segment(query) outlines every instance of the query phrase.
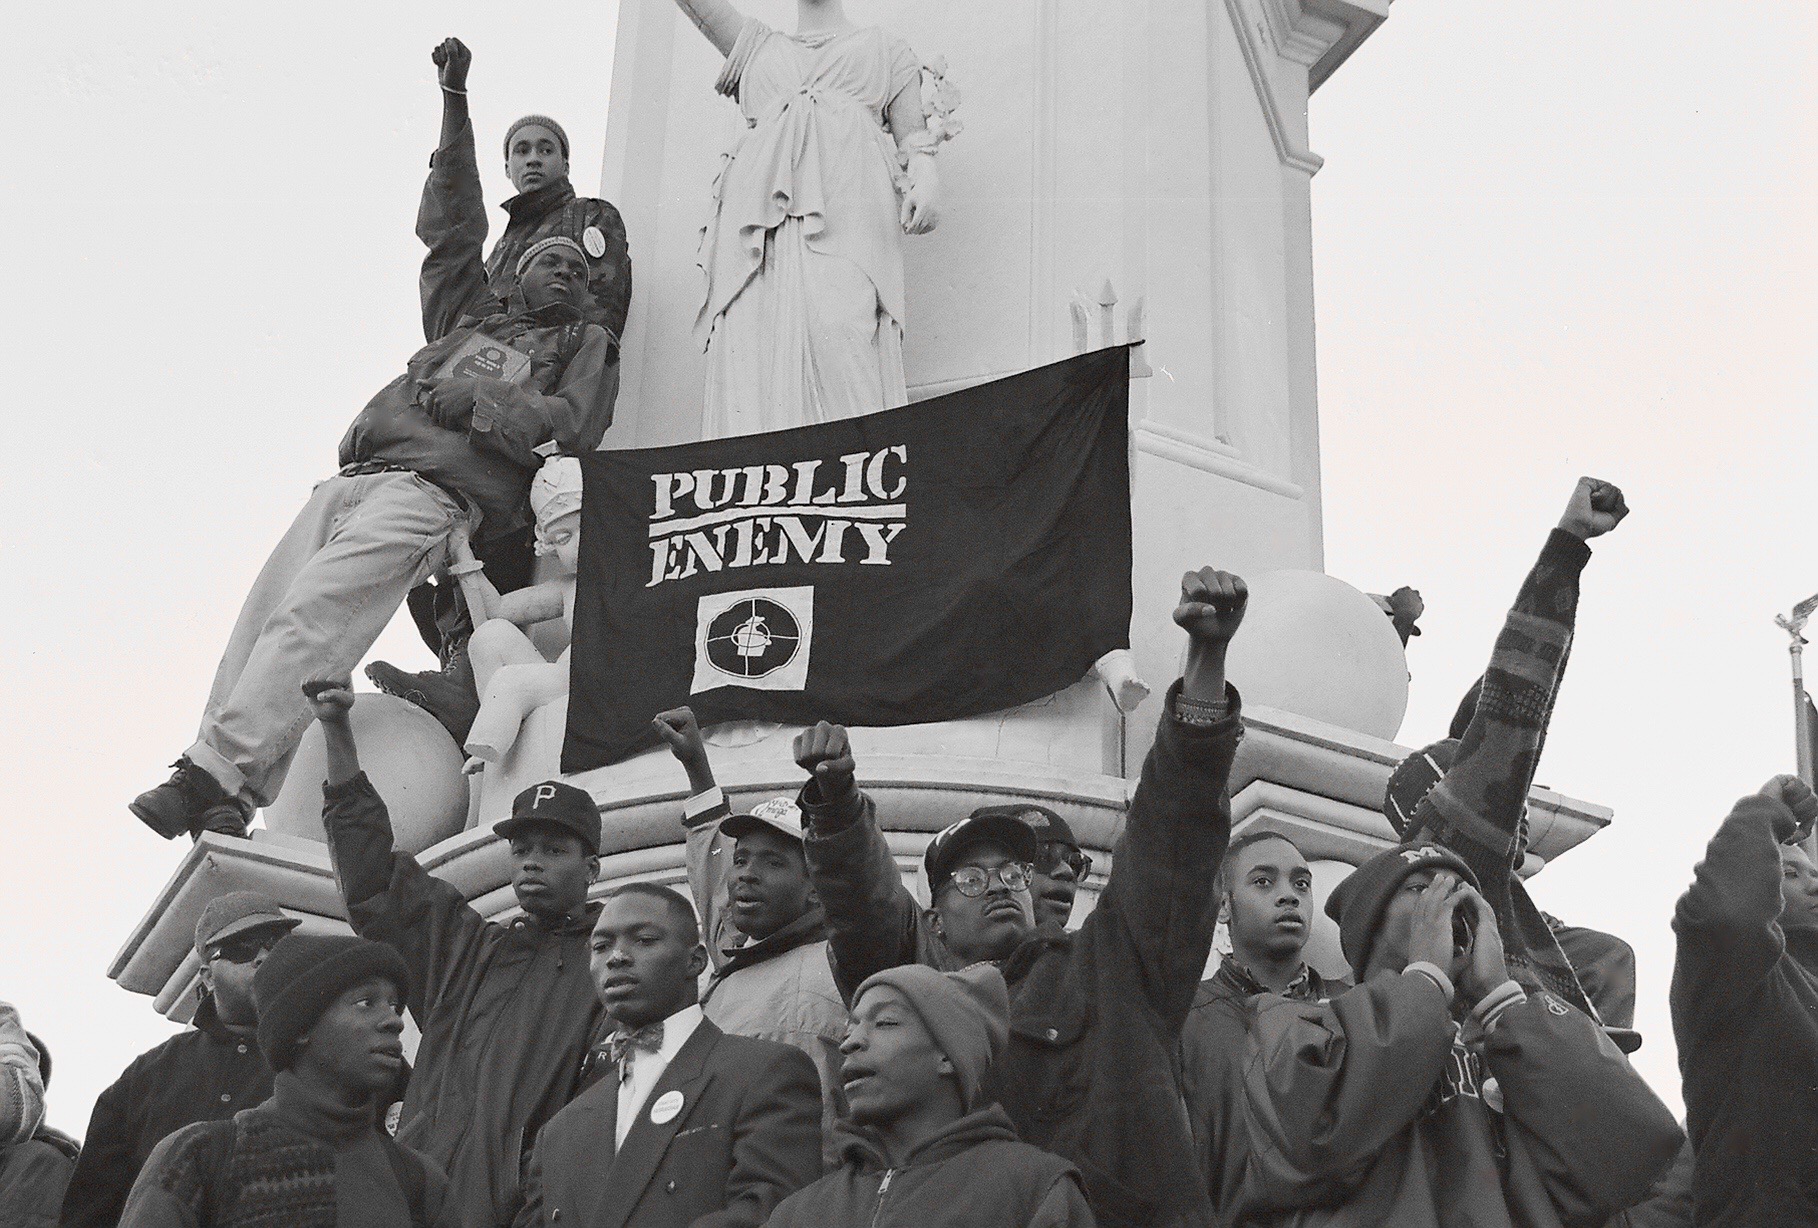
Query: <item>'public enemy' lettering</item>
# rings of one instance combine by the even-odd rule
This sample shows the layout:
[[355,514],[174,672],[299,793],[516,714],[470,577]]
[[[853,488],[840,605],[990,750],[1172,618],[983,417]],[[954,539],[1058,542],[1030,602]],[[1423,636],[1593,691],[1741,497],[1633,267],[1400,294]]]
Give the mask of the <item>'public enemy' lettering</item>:
[[652,571],[647,587],[726,569],[794,563],[890,565],[889,548],[906,526],[904,496],[908,483],[906,445],[844,455],[832,463],[819,460],[654,474],[654,502],[649,525]]

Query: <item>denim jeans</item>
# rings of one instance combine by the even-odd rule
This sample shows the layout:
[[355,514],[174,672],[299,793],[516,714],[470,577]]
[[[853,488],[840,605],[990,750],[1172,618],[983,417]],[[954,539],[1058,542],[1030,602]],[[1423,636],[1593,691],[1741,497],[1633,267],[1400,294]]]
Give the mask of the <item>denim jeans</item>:
[[312,675],[348,676],[386,627],[411,588],[446,566],[449,535],[465,514],[455,498],[413,473],[386,472],[359,476],[335,476],[321,483],[263,567],[244,605],[216,674],[197,740],[186,754],[231,793],[262,807],[274,799],[312,714],[300,684]]

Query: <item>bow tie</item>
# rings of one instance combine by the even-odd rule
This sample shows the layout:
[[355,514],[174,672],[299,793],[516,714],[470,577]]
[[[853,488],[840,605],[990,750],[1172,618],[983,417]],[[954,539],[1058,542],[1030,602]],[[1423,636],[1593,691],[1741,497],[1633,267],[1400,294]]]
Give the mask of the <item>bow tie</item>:
[[618,1069],[621,1084],[631,1078],[633,1055],[637,1052],[658,1053],[661,1048],[664,1032],[663,1022],[659,1021],[631,1031],[620,1030],[612,1034],[608,1041],[610,1059]]

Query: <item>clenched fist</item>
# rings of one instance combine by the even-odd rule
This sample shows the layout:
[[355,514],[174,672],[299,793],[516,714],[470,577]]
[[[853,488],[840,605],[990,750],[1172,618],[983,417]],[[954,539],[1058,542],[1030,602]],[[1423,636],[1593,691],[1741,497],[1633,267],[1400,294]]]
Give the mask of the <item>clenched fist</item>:
[[465,92],[467,77],[472,58],[471,52],[458,38],[448,37],[432,51],[432,61],[438,69],[440,87],[457,93]]
[[823,801],[830,801],[843,796],[853,787],[855,776],[855,761],[851,751],[848,733],[844,727],[823,721],[799,734],[794,739],[794,757],[799,766],[814,778]]
[[1591,477],[1581,477],[1577,484],[1558,527],[1583,541],[1598,537],[1613,530],[1629,513],[1622,491],[1613,484]]
[[325,724],[346,722],[354,701],[354,695],[351,689],[351,679],[347,677],[332,678],[317,676],[304,681],[301,688],[309,703],[316,720]]
[[1207,567],[1183,576],[1180,602],[1173,614],[1174,621],[1201,647],[1222,647],[1228,643],[1243,620],[1247,599],[1247,587],[1242,578],[1234,574]]
[[1779,801],[1792,812],[1795,822],[1795,830],[1781,839],[1801,838],[1810,833],[1818,816],[1818,797],[1804,781],[1795,775],[1782,774],[1774,777],[1758,791],[1762,795]]

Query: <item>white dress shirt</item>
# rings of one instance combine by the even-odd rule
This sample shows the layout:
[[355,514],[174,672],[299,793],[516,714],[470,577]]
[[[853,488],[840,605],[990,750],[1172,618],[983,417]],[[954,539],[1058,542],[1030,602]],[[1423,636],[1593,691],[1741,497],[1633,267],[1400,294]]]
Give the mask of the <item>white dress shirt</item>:
[[[634,1050],[631,1056],[632,1077],[619,1083],[615,1137],[615,1150],[622,1145],[637,1115],[644,1110],[646,1100],[675,1056],[703,1021],[703,1013],[699,1004],[685,1007],[663,1021],[663,1041],[656,1053]],[[616,1070],[611,1077],[617,1078]]]

